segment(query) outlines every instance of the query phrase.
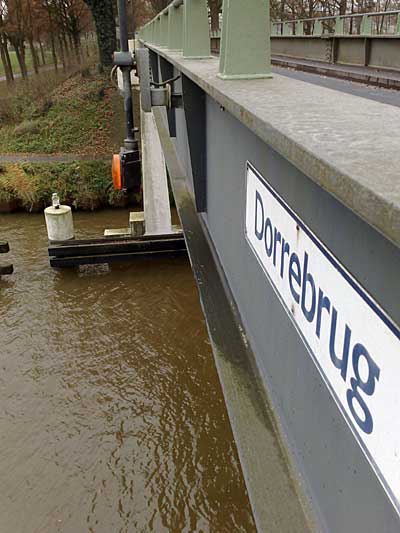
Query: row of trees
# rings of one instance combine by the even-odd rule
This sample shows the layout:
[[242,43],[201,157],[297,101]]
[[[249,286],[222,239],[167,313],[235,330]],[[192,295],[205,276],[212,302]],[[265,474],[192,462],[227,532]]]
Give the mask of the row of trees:
[[[112,61],[112,53],[116,48],[116,32],[117,0],[0,0],[0,55],[8,81],[13,81],[13,71],[9,53],[10,47],[15,51],[23,78],[27,76],[25,53],[26,46],[30,49],[34,71],[38,72],[40,64],[46,62],[45,48],[50,49],[53,65],[57,69],[59,64],[66,68],[71,59],[79,63],[82,55],[81,38],[82,34],[91,31],[94,25],[96,31],[101,65],[108,67]],[[321,16],[372,11],[382,11],[400,8],[400,0],[271,0],[271,20],[289,20],[299,18],[310,18]],[[171,0],[127,0],[128,24],[131,35],[139,27],[167,6]],[[220,16],[223,0],[208,0],[212,30],[218,29],[220,25]]]
[[354,13],[376,12],[394,10],[400,8],[400,0],[271,0],[271,16],[272,20],[281,20],[305,18],[313,18],[321,16],[333,16]]
[[39,67],[47,63],[46,50],[51,51],[51,60],[56,70],[61,65],[65,70],[71,62],[80,63],[83,55],[81,40],[82,33],[91,31],[92,25],[92,20],[87,4],[82,0],[0,0],[0,55],[3,65],[7,81],[12,82],[14,78],[13,65],[10,55],[10,50],[14,51],[19,65],[19,69],[23,78],[27,78],[28,74],[26,49],[29,49],[32,60],[32,67],[35,73],[39,73]]
[[[358,13],[386,11],[400,9],[400,0],[270,0],[271,20],[289,20],[301,18],[314,18],[320,16],[329,16],[342,15],[348,13]],[[167,6],[171,0],[130,0],[135,6],[135,16],[141,23],[145,19],[159,12]],[[210,15],[211,30],[215,30],[219,29],[220,23],[220,13],[222,9],[223,0],[208,0]]]

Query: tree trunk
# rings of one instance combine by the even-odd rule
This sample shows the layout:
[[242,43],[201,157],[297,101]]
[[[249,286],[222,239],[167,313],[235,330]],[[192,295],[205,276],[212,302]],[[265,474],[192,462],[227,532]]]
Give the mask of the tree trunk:
[[116,49],[116,30],[112,0],[85,0],[91,11],[94,19],[96,29],[100,63],[102,67],[112,67],[113,58],[113,53]]
[[26,81],[28,77],[28,73],[25,58],[25,53],[24,42],[22,39],[22,42],[17,43],[13,43],[20,68],[22,77]]
[[50,36],[51,49],[53,65],[56,72],[58,71],[58,64],[56,50],[54,36],[53,24],[53,20],[51,14],[51,9],[48,4],[49,3],[46,3],[46,7],[48,12]]
[[40,38],[39,37],[38,43],[39,41],[40,52],[43,66],[46,65],[46,59],[44,51],[44,48]]
[[55,44],[53,33],[51,31],[50,36],[51,50],[52,56],[52,60],[56,73],[58,70],[58,63]]
[[65,54],[62,39],[60,35],[58,35],[58,39],[60,52],[60,55],[63,68],[64,72],[66,69],[66,65]]
[[13,68],[10,57],[8,49],[7,37],[5,35],[4,37],[4,51],[6,59],[6,60],[9,70],[12,80],[14,80]]
[[8,61],[7,60],[6,49],[7,45],[7,41],[2,39],[4,38],[3,37],[0,33],[0,54],[3,65],[7,83],[10,83],[14,81],[12,69],[10,69],[10,66]]
[[81,62],[81,45],[79,32],[74,32],[73,37],[72,35],[73,39],[74,49],[77,61],[80,66]]
[[65,65],[68,66],[70,62],[70,54],[66,37],[64,31],[61,34],[61,39],[60,43],[62,40],[63,53],[64,57]]
[[33,41],[31,37],[29,37],[28,40],[31,54],[32,58],[32,62],[35,74],[38,74],[39,72],[39,67],[38,60],[35,47],[34,46]]

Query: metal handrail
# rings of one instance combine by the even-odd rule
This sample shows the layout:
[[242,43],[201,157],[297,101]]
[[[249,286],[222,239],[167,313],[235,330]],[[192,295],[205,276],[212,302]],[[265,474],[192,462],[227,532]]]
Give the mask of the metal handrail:
[[[400,10],[392,10],[390,11],[384,11],[361,13],[353,13],[341,15],[318,16],[313,18],[307,18],[287,20],[271,21],[271,27],[273,35],[278,36],[282,33],[282,36],[286,37],[295,35],[298,36],[304,36],[304,25],[307,24],[311,27],[311,34],[316,37],[324,36],[326,28],[328,34],[339,35],[354,35],[352,20],[361,20],[360,24],[356,23],[356,35],[366,36],[375,34],[382,35],[400,35]],[[389,22],[389,29],[387,23],[385,23],[386,28],[382,32],[384,24],[384,17],[397,17],[397,21],[393,24]],[[345,31],[345,22],[350,20],[350,27],[349,31]],[[373,25],[377,27],[373,31]],[[334,27],[332,29],[332,23],[334,23]]]
[[341,15],[335,15],[316,17],[310,18],[281,20],[277,21],[272,21],[272,24],[282,24],[287,23],[306,22],[317,21],[330,20],[335,20],[339,18],[345,19],[346,18],[354,18],[359,17],[361,18],[365,16],[369,17],[376,16],[381,16],[398,15],[400,14],[400,10],[393,10],[391,11],[374,12],[364,13],[357,13]]

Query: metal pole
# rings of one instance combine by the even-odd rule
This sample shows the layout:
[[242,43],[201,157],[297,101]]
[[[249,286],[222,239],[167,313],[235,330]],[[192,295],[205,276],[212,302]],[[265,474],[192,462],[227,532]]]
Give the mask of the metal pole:
[[[127,136],[124,142],[126,149],[137,149],[138,142],[135,139],[134,128],[133,105],[132,100],[131,77],[131,67],[120,67],[122,71],[124,100],[124,108],[126,116],[126,122]],[[126,3],[125,0],[118,0],[119,27],[120,31],[120,46],[122,52],[129,52],[128,40],[127,23]]]

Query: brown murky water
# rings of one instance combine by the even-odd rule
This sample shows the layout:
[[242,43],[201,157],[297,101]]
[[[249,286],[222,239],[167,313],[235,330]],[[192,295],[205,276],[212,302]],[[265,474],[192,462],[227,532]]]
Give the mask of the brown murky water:
[[[234,443],[190,267],[186,259],[155,260],[82,272],[53,270],[48,265],[44,224],[42,215],[0,215],[1,236],[10,242],[15,273],[0,282],[0,533],[41,532],[218,532],[255,531]],[[74,215],[78,236],[98,234],[106,227],[123,227],[128,219],[125,212],[107,212]]]

